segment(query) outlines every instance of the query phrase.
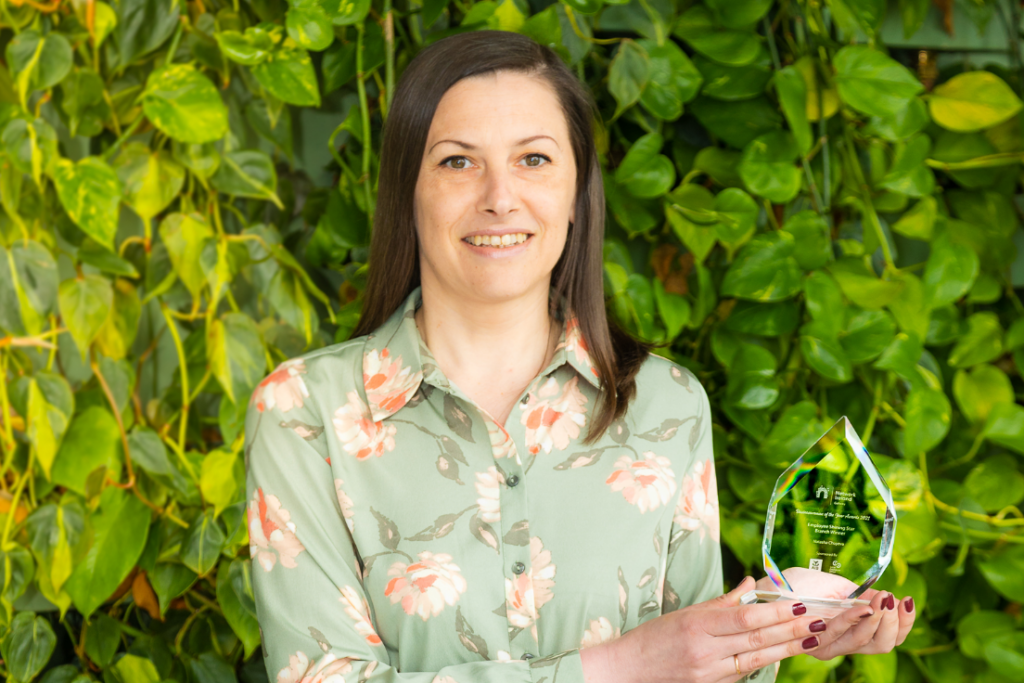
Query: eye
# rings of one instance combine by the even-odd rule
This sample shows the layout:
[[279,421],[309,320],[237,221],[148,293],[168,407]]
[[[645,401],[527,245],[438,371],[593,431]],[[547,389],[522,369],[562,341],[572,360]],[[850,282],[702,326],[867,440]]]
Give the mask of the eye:
[[[528,159],[533,158],[543,159],[550,164],[551,159],[545,155],[536,153],[533,154],[529,154],[524,158]],[[527,167],[528,166],[536,168],[544,164],[535,164],[527,163]]]
[[[456,160],[461,160],[468,163],[468,159],[463,156],[454,155],[446,158],[440,162],[439,166],[446,166],[449,161]],[[461,170],[467,167],[465,166],[459,167],[451,166],[447,167],[456,170]]]

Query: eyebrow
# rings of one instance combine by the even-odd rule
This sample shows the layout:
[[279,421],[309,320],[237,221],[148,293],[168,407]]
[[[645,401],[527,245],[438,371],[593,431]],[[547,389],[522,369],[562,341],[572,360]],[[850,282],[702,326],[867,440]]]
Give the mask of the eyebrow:
[[[560,147],[557,142],[550,136],[541,134],[522,139],[515,144],[515,146],[522,146],[541,138],[547,138],[556,144],[556,147]],[[470,144],[456,140],[446,139],[436,142],[428,151],[428,153],[432,151],[434,147],[442,143],[447,142],[457,145],[465,149],[472,150],[477,148]]]

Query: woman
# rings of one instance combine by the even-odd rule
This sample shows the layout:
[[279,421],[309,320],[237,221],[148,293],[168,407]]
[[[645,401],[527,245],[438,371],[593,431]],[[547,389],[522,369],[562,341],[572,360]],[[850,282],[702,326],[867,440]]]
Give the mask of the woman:
[[516,33],[484,31],[452,35],[426,48],[408,65],[398,86],[384,132],[377,211],[363,317],[352,339],[281,364],[255,391],[247,417],[247,473],[253,585],[267,671],[277,683],[376,680],[444,683],[774,680],[778,660],[802,652],[828,657],[850,652],[888,651],[906,635],[914,616],[888,594],[871,591],[872,607],[857,607],[826,624],[793,604],[739,606],[739,597],[755,585],[749,577],[724,597],[708,398],[696,377],[608,324],[602,288],[603,193],[590,122],[596,111],[584,88],[553,52]]

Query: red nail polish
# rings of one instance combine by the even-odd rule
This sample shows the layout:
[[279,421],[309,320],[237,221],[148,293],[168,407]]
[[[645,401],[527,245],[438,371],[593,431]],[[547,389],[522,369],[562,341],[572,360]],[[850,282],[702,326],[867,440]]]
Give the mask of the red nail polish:
[[792,608],[793,614],[798,616],[805,614],[807,610],[806,606],[802,603],[795,603]]
[[805,650],[809,649],[813,649],[819,645],[819,640],[817,636],[813,636],[806,639],[802,642],[802,646]]
[[826,630],[827,627],[825,622],[821,619],[810,624],[809,628],[812,633],[818,633]]
[[861,619],[869,617],[873,615],[874,613],[874,611],[873,610],[866,613],[862,614],[860,618]]
[[888,599],[888,609],[891,610],[895,609],[895,600],[894,595],[890,593]]
[[914,602],[912,597],[908,597],[906,601],[906,609],[908,613],[913,612],[914,608]]

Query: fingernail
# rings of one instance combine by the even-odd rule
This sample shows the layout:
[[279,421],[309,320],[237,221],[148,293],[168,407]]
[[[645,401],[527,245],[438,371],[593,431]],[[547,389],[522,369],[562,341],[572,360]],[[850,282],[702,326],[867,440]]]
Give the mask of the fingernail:
[[807,650],[815,648],[819,646],[819,640],[817,636],[811,636],[803,641],[802,644],[803,649]]
[[874,610],[870,610],[870,611],[861,615],[861,619],[872,616],[874,614]]
[[802,603],[795,603],[792,608],[793,614],[798,616],[805,614],[807,610],[806,606]]
[[895,600],[894,595],[890,593],[888,597],[888,609],[891,610],[895,609]]
[[883,597],[880,605],[882,610],[890,609],[889,602],[891,598],[891,594]]
[[912,597],[908,597],[905,604],[907,613],[913,612],[914,608],[914,602]]
[[820,632],[825,631],[827,627],[825,622],[821,619],[810,624],[809,628],[811,632],[816,633]]

